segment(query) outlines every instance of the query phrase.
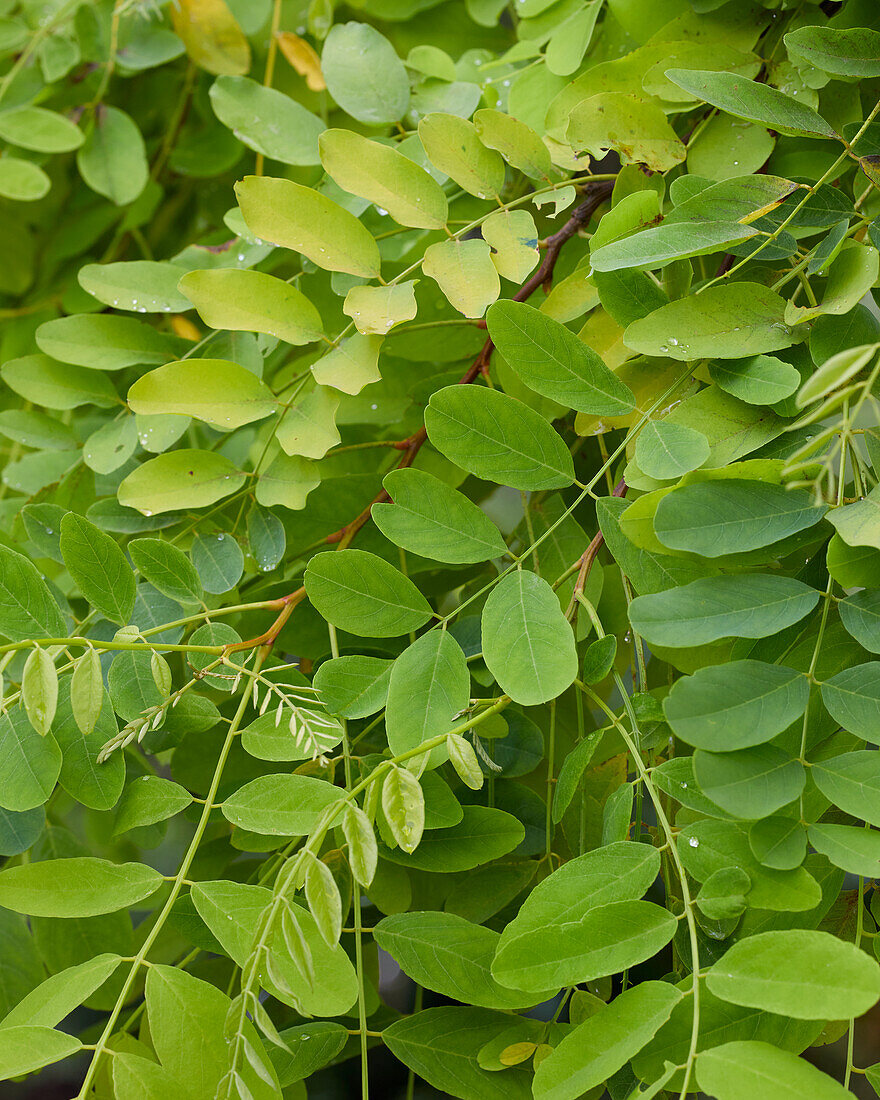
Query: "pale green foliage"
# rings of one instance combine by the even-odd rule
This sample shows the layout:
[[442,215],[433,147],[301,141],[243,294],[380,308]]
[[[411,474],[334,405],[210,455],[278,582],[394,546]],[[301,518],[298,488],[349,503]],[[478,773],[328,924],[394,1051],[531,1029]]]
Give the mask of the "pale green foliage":
[[[880,14],[869,0],[362,0],[43,3],[9,0],[0,16],[0,379],[0,694],[0,1081],[70,1058],[69,1094],[81,1100],[300,1100],[309,1095],[391,1095],[369,1054],[380,1045],[439,1095],[471,1100],[688,1100],[837,1100],[852,1095],[854,1070],[880,1095],[880,1073],[858,1021],[880,999],[880,323],[873,295],[880,282]],[[381,949],[419,991],[408,1014],[387,990]],[[808,1052],[850,1033],[836,1076]]]

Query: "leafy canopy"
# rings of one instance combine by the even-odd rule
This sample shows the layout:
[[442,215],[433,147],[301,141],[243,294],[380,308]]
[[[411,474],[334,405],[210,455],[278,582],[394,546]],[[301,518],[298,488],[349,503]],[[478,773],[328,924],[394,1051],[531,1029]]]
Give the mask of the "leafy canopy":
[[[295,1100],[314,1095],[413,1095],[417,1079],[461,1100],[624,1100],[704,1094],[720,1100],[841,1100],[858,1069],[880,1093],[880,1066],[854,1065],[852,1027],[880,998],[880,408],[880,261],[880,11],[864,0],[350,0],[8,1],[0,14],[0,378],[0,698],[0,1080],[55,1064],[79,1100]],[[832,1077],[802,1054],[851,1032],[845,1065]],[[387,992],[381,950],[418,991],[409,1013]],[[400,1081],[378,1079],[377,1045],[399,1062]]]

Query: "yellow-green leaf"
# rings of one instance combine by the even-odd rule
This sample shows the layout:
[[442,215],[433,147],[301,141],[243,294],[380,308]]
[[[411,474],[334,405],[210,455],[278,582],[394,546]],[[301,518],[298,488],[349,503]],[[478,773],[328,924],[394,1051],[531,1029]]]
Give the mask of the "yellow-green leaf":
[[372,278],[380,273],[380,255],[375,239],[357,218],[332,200],[313,189],[285,179],[247,176],[235,188],[242,214],[249,229],[260,238],[299,252],[323,269]]

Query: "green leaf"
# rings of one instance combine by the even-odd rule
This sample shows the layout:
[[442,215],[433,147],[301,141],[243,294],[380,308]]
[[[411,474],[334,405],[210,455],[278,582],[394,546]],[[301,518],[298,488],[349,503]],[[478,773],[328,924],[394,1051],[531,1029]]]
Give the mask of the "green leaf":
[[869,78],[880,76],[880,32],[863,27],[847,28],[835,28],[820,26],[804,26],[786,34],[784,40],[789,55],[803,60],[813,67],[836,76],[858,78]]
[[[752,908],[786,912],[802,912],[812,910],[820,903],[822,892],[818,882],[802,867],[785,871],[762,866],[753,854],[746,829],[733,821],[704,819],[684,828],[680,836],[679,852],[686,869],[697,881],[704,882],[718,870],[732,866],[742,868],[751,879],[752,887],[748,894],[748,903]],[[695,804],[700,813],[713,804],[706,800],[706,807]],[[673,798],[678,796],[673,785]]]
[[721,389],[737,398],[750,404],[759,405],[773,404],[790,396],[800,387],[800,374],[795,367],[775,357],[764,355],[757,355],[741,361],[723,361],[710,364],[709,372],[712,379]]
[[340,629],[365,637],[394,637],[416,630],[434,614],[429,604],[411,581],[386,561],[364,551],[352,549],[321,553],[310,559],[305,575],[306,592],[313,605],[322,616]]
[[241,75],[220,75],[211,87],[209,95],[214,113],[244,145],[262,155],[285,164],[313,166],[319,164],[318,139],[324,127],[323,121],[291,97]]
[[48,587],[36,568],[27,558],[6,546],[0,543],[0,632],[12,641],[43,637],[67,637],[66,629],[60,610]]
[[771,289],[753,282],[736,282],[710,287],[698,294],[675,301],[630,324],[624,334],[624,343],[633,351],[685,361],[701,358],[736,359],[786,348],[795,340],[784,320],[785,301]]
[[590,97],[579,103],[570,114],[566,134],[567,141],[576,151],[586,150],[598,160],[610,151],[618,153],[623,164],[642,164],[651,171],[664,172],[682,162],[686,156],[686,148],[668,122],[662,109],[655,103],[638,96],[615,91],[606,91]]
[[171,1074],[156,1062],[141,1056],[115,1051],[111,1065],[111,1069],[114,1088],[117,1095],[127,1095],[138,1100],[163,1100],[177,1085]]
[[190,416],[204,421],[220,431],[229,431],[272,414],[276,408],[276,401],[266,384],[245,368],[226,360],[193,358],[165,365],[145,374],[130,387],[127,400],[132,411],[141,414],[169,413]]
[[18,1003],[3,1019],[0,1025],[0,1033],[10,1027],[28,1026],[55,1027],[94,993],[115,971],[122,960],[118,954],[104,953],[53,975],[39,985]]
[[262,776],[244,785],[224,801],[221,808],[224,817],[238,827],[266,835],[289,836],[304,836],[310,833],[325,810],[342,799],[342,792],[332,784],[309,776],[296,774],[279,774]]
[[57,362],[47,355],[35,354],[7,361],[0,370],[4,382],[15,392],[27,400],[49,409],[65,410],[88,404],[93,404],[106,409],[118,403],[118,398],[112,383],[106,377],[91,370]]
[[577,791],[587,767],[592,759],[600,739],[598,733],[594,732],[582,741],[565,757],[556,780],[556,786],[552,806],[552,817],[555,824],[561,821]]
[[326,944],[332,948],[338,943],[341,935],[343,918],[341,897],[333,875],[326,863],[316,857],[308,862],[305,878],[305,896],[319,931]]
[[554,699],[570,686],[577,674],[578,664],[574,635],[549,584],[535,574],[526,570],[517,570],[502,579],[492,590],[483,609],[482,620],[483,657],[488,667],[505,693],[522,705],[534,705]]
[[236,185],[236,194],[243,217],[249,229],[260,238],[301,253],[318,266],[328,271],[340,271],[369,278],[377,276],[380,270],[379,252],[374,238],[357,218],[327,197],[310,188],[285,179],[247,176]]
[[41,107],[30,105],[3,111],[0,115],[0,139],[19,147],[44,153],[59,153],[72,151],[80,147],[85,139],[83,133],[76,124],[65,116]]
[[418,124],[418,134],[428,158],[432,164],[470,194],[485,199],[497,197],[504,185],[505,171],[504,162],[498,153],[483,144],[473,123],[451,114],[438,112],[425,115]]
[[713,557],[743,552],[772,544],[818,523],[828,509],[825,505],[816,507],[811,494],[803,490],[790,490],[782,486],[753,480],[725,479],[681,486],[660,501],[654,518],[654,529],[661,543],[673,549]]
[[775,634],[799,621],[817,605],[820,593],[797,580],[779,576],[754,574],[750,575],[701,578],[671,590],[637,597],[630,605],[630,620],[635,630],[651,644],[665,646],[694,646],[706,644],[728,636],[762,638]]
[[809,376],[801,387],[796,399],[797,408],[802,408],[836,390],[844,387],[848,382],[859,374],[875,356],[877,351],[876,343],[847,348],[833,355],[822,363],[818,370]]
[[489,333],[497,348],[528,387],[577,411],[602,416],[622,416],[633,410],[633,392],[613,374],[594,351],[562,324],[528,304],[502,300],[491,307],[487,316]]
[[17,812],[0,808],[0,855],[9,856],[18,855],[26,851],[39,839],[46,826],[45,812],[40,805],[29,810]]
[[648,981],[627,990],[571,1031],[538,1066],[534,1083],[535,1100],[573,1100],[607,1080],[641,1050],[667,1020],[676,1004],[682,999],[682,993],[672,985],[657,981]]
[[880,662],[869,662],[847,668],[821,684],[822,701],[834,720],[850,732],[873,743],[880,743]]
[[828,516],[828,520],[835,528],[841,539],[850,546],[867,546],[880,550],[880,486],[873,488],[861,501],[832,509]]
[[459,823],[450,827],[425,832],[418,847],[411,855],[396,849],[381,848],[380,853],[384,859],[415,869],[436,873],[453,873],[469,870],[505,855],[518,846],[524,838],[524,827],[515,817],[499,809],[475,805],[463,806],[463,817]]
[[255,504],[248,513],[247,528],[247,536],[251,552],[261,571],[268,572],[276,568],[283,558],[286,547],[286,532],[280,519],[272,511]]
[[702,885],[697,896],[696,902],[701,911],[711,920],[738,919],[748,906],[746,896],[751,888],[751,880],[746,872],[737,867],[726,867],[713,872]]
[[696,1075],[699,1086],[719,1100],[800,1100],[808,1095],[813,1100],[843,1100],[852,1094],[837,1082],[794,1054],[764,1042],[745,1040],[725,1043],[703,1052],[697,1060]]
[[[241,742],[244,750],[257,759],[271,761],[287,761],[313,759],[314,744],[311,738],[302,738],[298,741],[290,727],[289,720],[275,724],[275,710],[271,710],[255,720],[243,730]],[[320,750],[324,752],[330,749],[342,739],[342,727],[322,721],[320,728]]]
[[115,540],[82,516],[69,511],[61,521],[61,552],[66,566],[85,599],[111,621],[121,624],[129,623],[134,606],[136,587],[134,575],[122,551]]
[[732,73],[697,70],[669,69],[666,74],[671,81],[705,102],[739,118],[764,125],[780,134],[801,137],[834,139],[838,136],[833,128],[812,108],[777,89]]
[[7,868],[0,872],[0,902],[4,907],[36,917],[87,917],[131,907],[153,894],[163,882],[163,876],[151,867],[138,863],[115,864],[103,859],[88,857],[74,857],[66,859],[52,859]]
[[482,1008],[443,1006],[420,1011],[396,1021],[384,1029],[383,1039],[393,1054],[424,1080],[444,1094],[468,1100],[528,1100],[532,1097],[530,1076],[518,1068],[496,1073],[482,1069],[477,1060],[478,1052],[489,1042],[510,1029],[512,1017],[508,1014]]
[[[596,970],[601,965],[592,954],[596,941],[591,933],[601,934],[607,949],[611,944],[607,931],[610,904],[631,905],[647,891],[659,868],[659,854],[653,849],[620,841],[577,857],[564,864],[533,889],[514,918],[504,929],[492,970],[496,978],[504,984],[506,979],[513,988],[534,989],[555,988],[567,982],[565,975]],[[639,927],[646,923],[637,915],[625,930],[639,937]],[[586,923],[593,913],[603,914],[588,931]],[[613,968],[597,970],[595,975],[613,973]],[[650,921],[653,914],[641,914]]]
[[664,267],[676,260],[719,252],[731,245],[743,243],[756,235],[758,230],[731,220],[679,221],[675,220],[640,232],[597,248],[591,255],[592,266],[596,272],[610,272],[622,269],[655,269]]
[[382,783],[381,802],[384,816],[394,840],[405,853],[412,854],[418,846],[423,833],[425,822],[425,803],[423,791],[418,781],[413,774],[404,768],[393,766]]
[[424,418],[429,440],[451,461],[479,477],[517,488],[537,490],[567,487],[573,479],[573,461],[563,441],[543,417],[518,401],[495,390],[479,387],[450,386],[433,393]]
[[[294,345],[302,345],[321,339],[323,328],[320,316],[316,308],[299,290],[280,279],[259,271],[217,268],[186,273],[179,281],[179,290],[196,308],[201,318],[212,328],[266,333]],[[215,365],[217,360],[201,360]],[[221,379],[220,388],[225,388],[225,382]]]
[[172,357],[171,344],[165,335],[137,319],[106,314],[85,314],[68,316],[45,322],[38,329],[35,338],[40,350],[60,361],[97,370],[117,371],[131,366],[163,363]]
[[678,737],[697,748],[717,753],[737,750],[767,742],[787,728],[803,714],[809,697],[809,681],[802,673],[784,666],[752,660],[741,660],[699,669],[692,675],[678,680],[663,703],[666,719]]
[[[458,643],[446,631],[428,631],[410,645],[394,662],[389,679],[385,718],[388,743],[392,755],[397,756],[417,747],[423,742],[451,729],[455,717],[467,708],[470,700],[470,678],[464,653]],[[445,760],[445,748],[438,747],[433,750],[428,759],[435,765]]]
[[244,556],[236,539],[227,533],[209,535],[205,534],[197,535],[189,549],[193,565],[205,591],[214,594],[226,593],[238,583],[242,575],[244,567]]
[[405,68],[390,42],[372,26],[357,22],[335,24],[326,39],[321,60],[321,69],[329,93],[341,108],[358,121],[371,125],[379,125],[398,121],[408,109],[410,96],[409,81]]
[[825,932],[795,929],[757,933],[734,944],[709,971],[706,979],[709,990],[715,995],[731,1002],[800,1019],[842,1019],[861,1015],[874,1005],[880,996],[880,964],[857,947]]
[[184,312],[191,307],[187,297],[177,289],[183,270],[174,263],[141,260],[86,265],[80,268],[77,277],[82,288],[105,305],[134,312]]
[[806,831],[797,819],[780,814],[771,816],[753,824],[749,831],[749,844],[753,854],[762,864],[770,868],[782,870],[790,870],[800,867],[806,854]]
[[201,508],[216,502],[241,488],[247,478],[230,460],[221,454],[193,449],[185,449],[157,456],[141,465],[124,479],[118,489],[119,504],[134,509],[147,516],[189,508]]
[[202,585],[195,567],[182,550],[168,542],[155,538],[132,539],[128,544],[128,551],[134,565],[144,578],[165,595],[183,604],[201,601],[203,593]]
[[706,436],[700,432],[687,426],[664,420],[650,420],[638,435],[635,447],[635,458],[640,469],[650,477],[659,480],[673,480],[703,465],[709,457],[710,447]]
[[422,268],[424,274],[434,279],[452,306],[466,317],[472,318],[482,317],[490,305],[497,300],[501,288],[498,272],[493,262],[489,244],[483,239],[449,239],[429,246],[426,250]]
[[44,736],[51,730],[57,706],[58,692],[58,676],[53,657],[45,650],[40,647],[34,647],[28,656],[22,673],[21,692],[21,699],[30,723],[38,733]]
[[328,712],[347,718],[361,718],[377,712],[385,706],[393,661],[370,656],[350,655],[329,660],[322,663],[316,672],[312,682]]
[[[229,998],[215,987],[171,966],[153,965],[147,975],[145,992],[151,1042],[162,1065],[171,1075],[187,1100],[214,1094],[228,1066],[228,1045],[225,1035],[225,1023],[230,1004]],[[246,1059],[242,1067],[244,1087],[255,1100],[266,1100],[279,1094],[267,1068],[259,1076]],[[256,1038],[252,1031],[245,1035],[257,1057]]]
[[844,627],[859,643],[863,648],[876,653],[880,652],[880,592],[860,591],[840,602],[838,608]]
[[476,563],[507,554],[507,546],[496,526],[479,507],[462,494],[429,473],[410,469],[400,469],[387,474],[382,484],[392,499],[391,504],[379,503],[373,505],[371,513],[374,522],[386,537],[407,551],[440,561],[455,563]]
[[344,190],[368,200],[389,213],[400,225],[430,229],[443,229],[448,216],[447,200],[442,188],[427,171],[394,148],[366,138],[349,130],[327,129],[320,136],[320,156],[325,169]]
[[809,842],[815,850],[825,856],[835,865],[852,874],[872,878],[880,877],[880,833],[854,826],[831,824],[815,824],[808,827],[807,833]]
[[498,933],[449,913],[429,912],[416,912],[386,916],[376,927],[375,938],[380,948],[388,952],[406,974],[422,986],[457,1001],[486,1008],[513,1009],[529,1007],[542,997],[504,988],[492,977],[490,969],[499,938]]
[[131,829],[153,824],[175,816],[192,803],[192,796],[182,786],[160,776],[145,775],[137,778],[128,785],[116,808],[114,820],[114,834],[119,835]]
[[29,161],[7,155],[0,162],[0,196],[12,201],[29,202],[38,201],[48,193],[51,187],[50,177],[37,165]]
[[758,745],[747,748],[719,753],[698,750],[693,757],[694,776],[703,793],[724,810],[740,819],[753,820],[766,817],[792,802],[802,793],[806,780],[806,774],[803,765],[784,750],[774,745]]
[[120,206],[129,204],[140,195],[147,183],[149,172],[144,141],[137,125],[128,114],[116,107],[100,105],[95,114],[95,121],[83,144],[77,152],[77,165],[84,182],[94,191]]
[[555,923],[545,930],[553,935],[555,941],[549,951],[545,946],[542,957],[530,952],[526,955],[522,944],[516,941],[500,945],[493,967],[493,973],[500,982],[531,990],[574,984],[617,973],[650,958],[669,942],[675,933],[677,923],[672,915],[654,903],[636,900],[611,902],[590,909],[577,924],[577,943],[572,942],[572,931]]
[[17,1026],[0,1029],[0,1081],[21,1076],[68,1057],[80,1050],[82,1042],[74,1036],[47,1027],[33,1026]]
[[22,707],[16,707],[0,716],[0,773],[5,777],[0,790],[0,807],[17,812],[29,810],[44,804],[52,794],[62,766],[62,753],[52,733],[42,736],[31,726]]

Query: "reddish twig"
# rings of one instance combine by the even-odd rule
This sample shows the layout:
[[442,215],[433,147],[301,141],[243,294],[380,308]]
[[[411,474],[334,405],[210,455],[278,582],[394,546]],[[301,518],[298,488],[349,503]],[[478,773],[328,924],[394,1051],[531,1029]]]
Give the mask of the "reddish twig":
[[[576,620],[579,607],[578,595],[583,593],[591,568],[600,548],[604,542],[604,536],[600,530],[592,540],[579,560],[580,566],[570,602],[565,616],[574,624]],[[613,489],[612,496],[621,497],[625,495],[627,488],[625,480],[621,479]]]
[[[546,286],[551,278],[563,245],[588,223],[598,208],[610,196],[614,181],[602,181],[593,185],[587,198],[579,205],[565,224],[559,231],[546,239],[544,257],[538,268],[522,285],[513,297],[514,301],[523,302],[541,286]],[[349,545],[358,532],[369,519],[373,505],[390,501],[390,495],[383,489],[357,517],[325,538],[326,543],[341,549]],[[474,361],[459,381],[459,385],[471,384],[488,372],[494,347],[491,337],[487,339]],[[428,437],[424,425],[416,433],[394,444],[395,449],[405,452],[397,465],[398,469],[411,466]],[[486,329],[486,321],[480,320],[477,326]]]

